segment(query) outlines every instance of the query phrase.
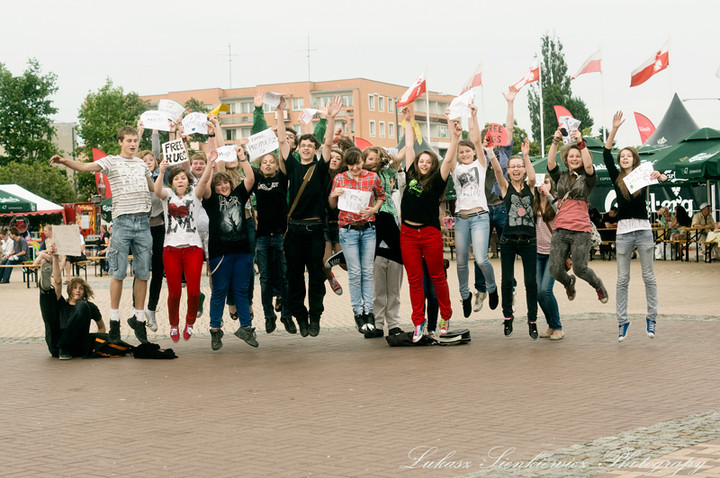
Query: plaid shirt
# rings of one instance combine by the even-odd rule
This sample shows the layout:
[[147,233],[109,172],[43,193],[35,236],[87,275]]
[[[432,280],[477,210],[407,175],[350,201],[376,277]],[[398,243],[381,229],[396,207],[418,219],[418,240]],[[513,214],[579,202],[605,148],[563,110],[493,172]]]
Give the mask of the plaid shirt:
[[[336,176],[334,181],[333,188],[353,189],[372,192],[371,199],[368,206],[374,206],[377,200],[386,200],[386,195],[379,178],[377,174],[363,169],[358,179],[351,179],[349,173],[345,172]],[[368,222],[373,222],[376,218],[373,216],[366,218],[358,214],[340,210],[338,216],[340,228],[351,224],[356,225],[361,225]]]

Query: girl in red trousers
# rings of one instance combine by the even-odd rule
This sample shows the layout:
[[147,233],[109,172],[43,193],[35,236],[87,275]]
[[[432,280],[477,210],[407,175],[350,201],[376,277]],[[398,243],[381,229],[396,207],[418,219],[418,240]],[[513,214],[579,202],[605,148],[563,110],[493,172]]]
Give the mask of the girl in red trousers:
[[[165,221],[165,233],[163,253],[163,261],[168,289],[168,309],[171,340],[179,342],[179,307],[182,290],[182,278],[184,272],[187,289],[187,301],[186,322],[183,334],[184,340],[189,340],[192,334],[200,300],[200,283],[203,260],[203,248],[196,222],[199,211],[202,207],[201,198],[192,188],[193,180],[189,172],[180,167],[173,167],[168,176],[169,187],[163,187],[163,178],[169,165],[166,159],[160,163],[160,173],[155,181],[154,192],[163,202]],[[212,167],[206,167],[202,177],[207,182],[212,174]]]

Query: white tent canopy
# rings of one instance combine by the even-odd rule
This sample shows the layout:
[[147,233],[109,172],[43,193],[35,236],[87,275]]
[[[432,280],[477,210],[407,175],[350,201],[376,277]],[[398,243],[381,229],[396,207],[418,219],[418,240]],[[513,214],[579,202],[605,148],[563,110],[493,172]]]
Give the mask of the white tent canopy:
[[63,213],[63,207],[45,199],[15,184],[4,184],[0,185],[0,189],[14,195],[33,202],[37,205],[37,211],[29,213],[22,213],[22,215],[33,215],[57,213]]

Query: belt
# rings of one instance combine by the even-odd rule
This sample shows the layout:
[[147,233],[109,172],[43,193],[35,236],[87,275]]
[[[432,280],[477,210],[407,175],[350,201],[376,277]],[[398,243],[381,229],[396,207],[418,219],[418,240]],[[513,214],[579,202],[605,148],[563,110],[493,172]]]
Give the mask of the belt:
[[289,225],[298,226],[309,226],[324,225],[324,221],[321,219],[300,220],[296,219],[290,219],[288,222]]
[[364,222],[366,223],[358,224],[351,224],[343,226],[342,227],[346,229],[353,230],[361,231],[365,230],[371,226],[371,222]]
[[479,216],[485,214],[487,214],[488,210],[481,210],[476,212],[468,213],[456,213],[456,215],[455,216],[463,219],[467,219],[473,217]]

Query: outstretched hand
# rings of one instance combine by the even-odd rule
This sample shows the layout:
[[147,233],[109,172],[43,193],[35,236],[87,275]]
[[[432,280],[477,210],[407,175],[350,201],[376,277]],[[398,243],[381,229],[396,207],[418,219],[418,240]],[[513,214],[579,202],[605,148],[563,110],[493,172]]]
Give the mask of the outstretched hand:
[[618,111],[614,114],[612,122],[612,128],[614,129],[618,129],[624,122],[623,115],[622,111]]
[[340,96],[335,96],[332,102],[327,105],[327,111],[328,117],[334,118],[338,114],[342,107],[342,100]]
[[404,106],[401,111],[402,115],[404,120],[408,121],[412,121],[412,114],[409,107],[408,106]]
[[530,144],[529,139],[530,138],[525,138],[521,146],[521,151],[524,157],[529,157]]
[[263,101],[264,93],[262,89],[257,89],[255,93],[254,100],[254,106],[257,107],[262,107],[263,105]]
[[507,93],[504,92],[502,93],[507,102],[513,102],[518,92],[518,89],[513,85],[514,86],[510,86]]

